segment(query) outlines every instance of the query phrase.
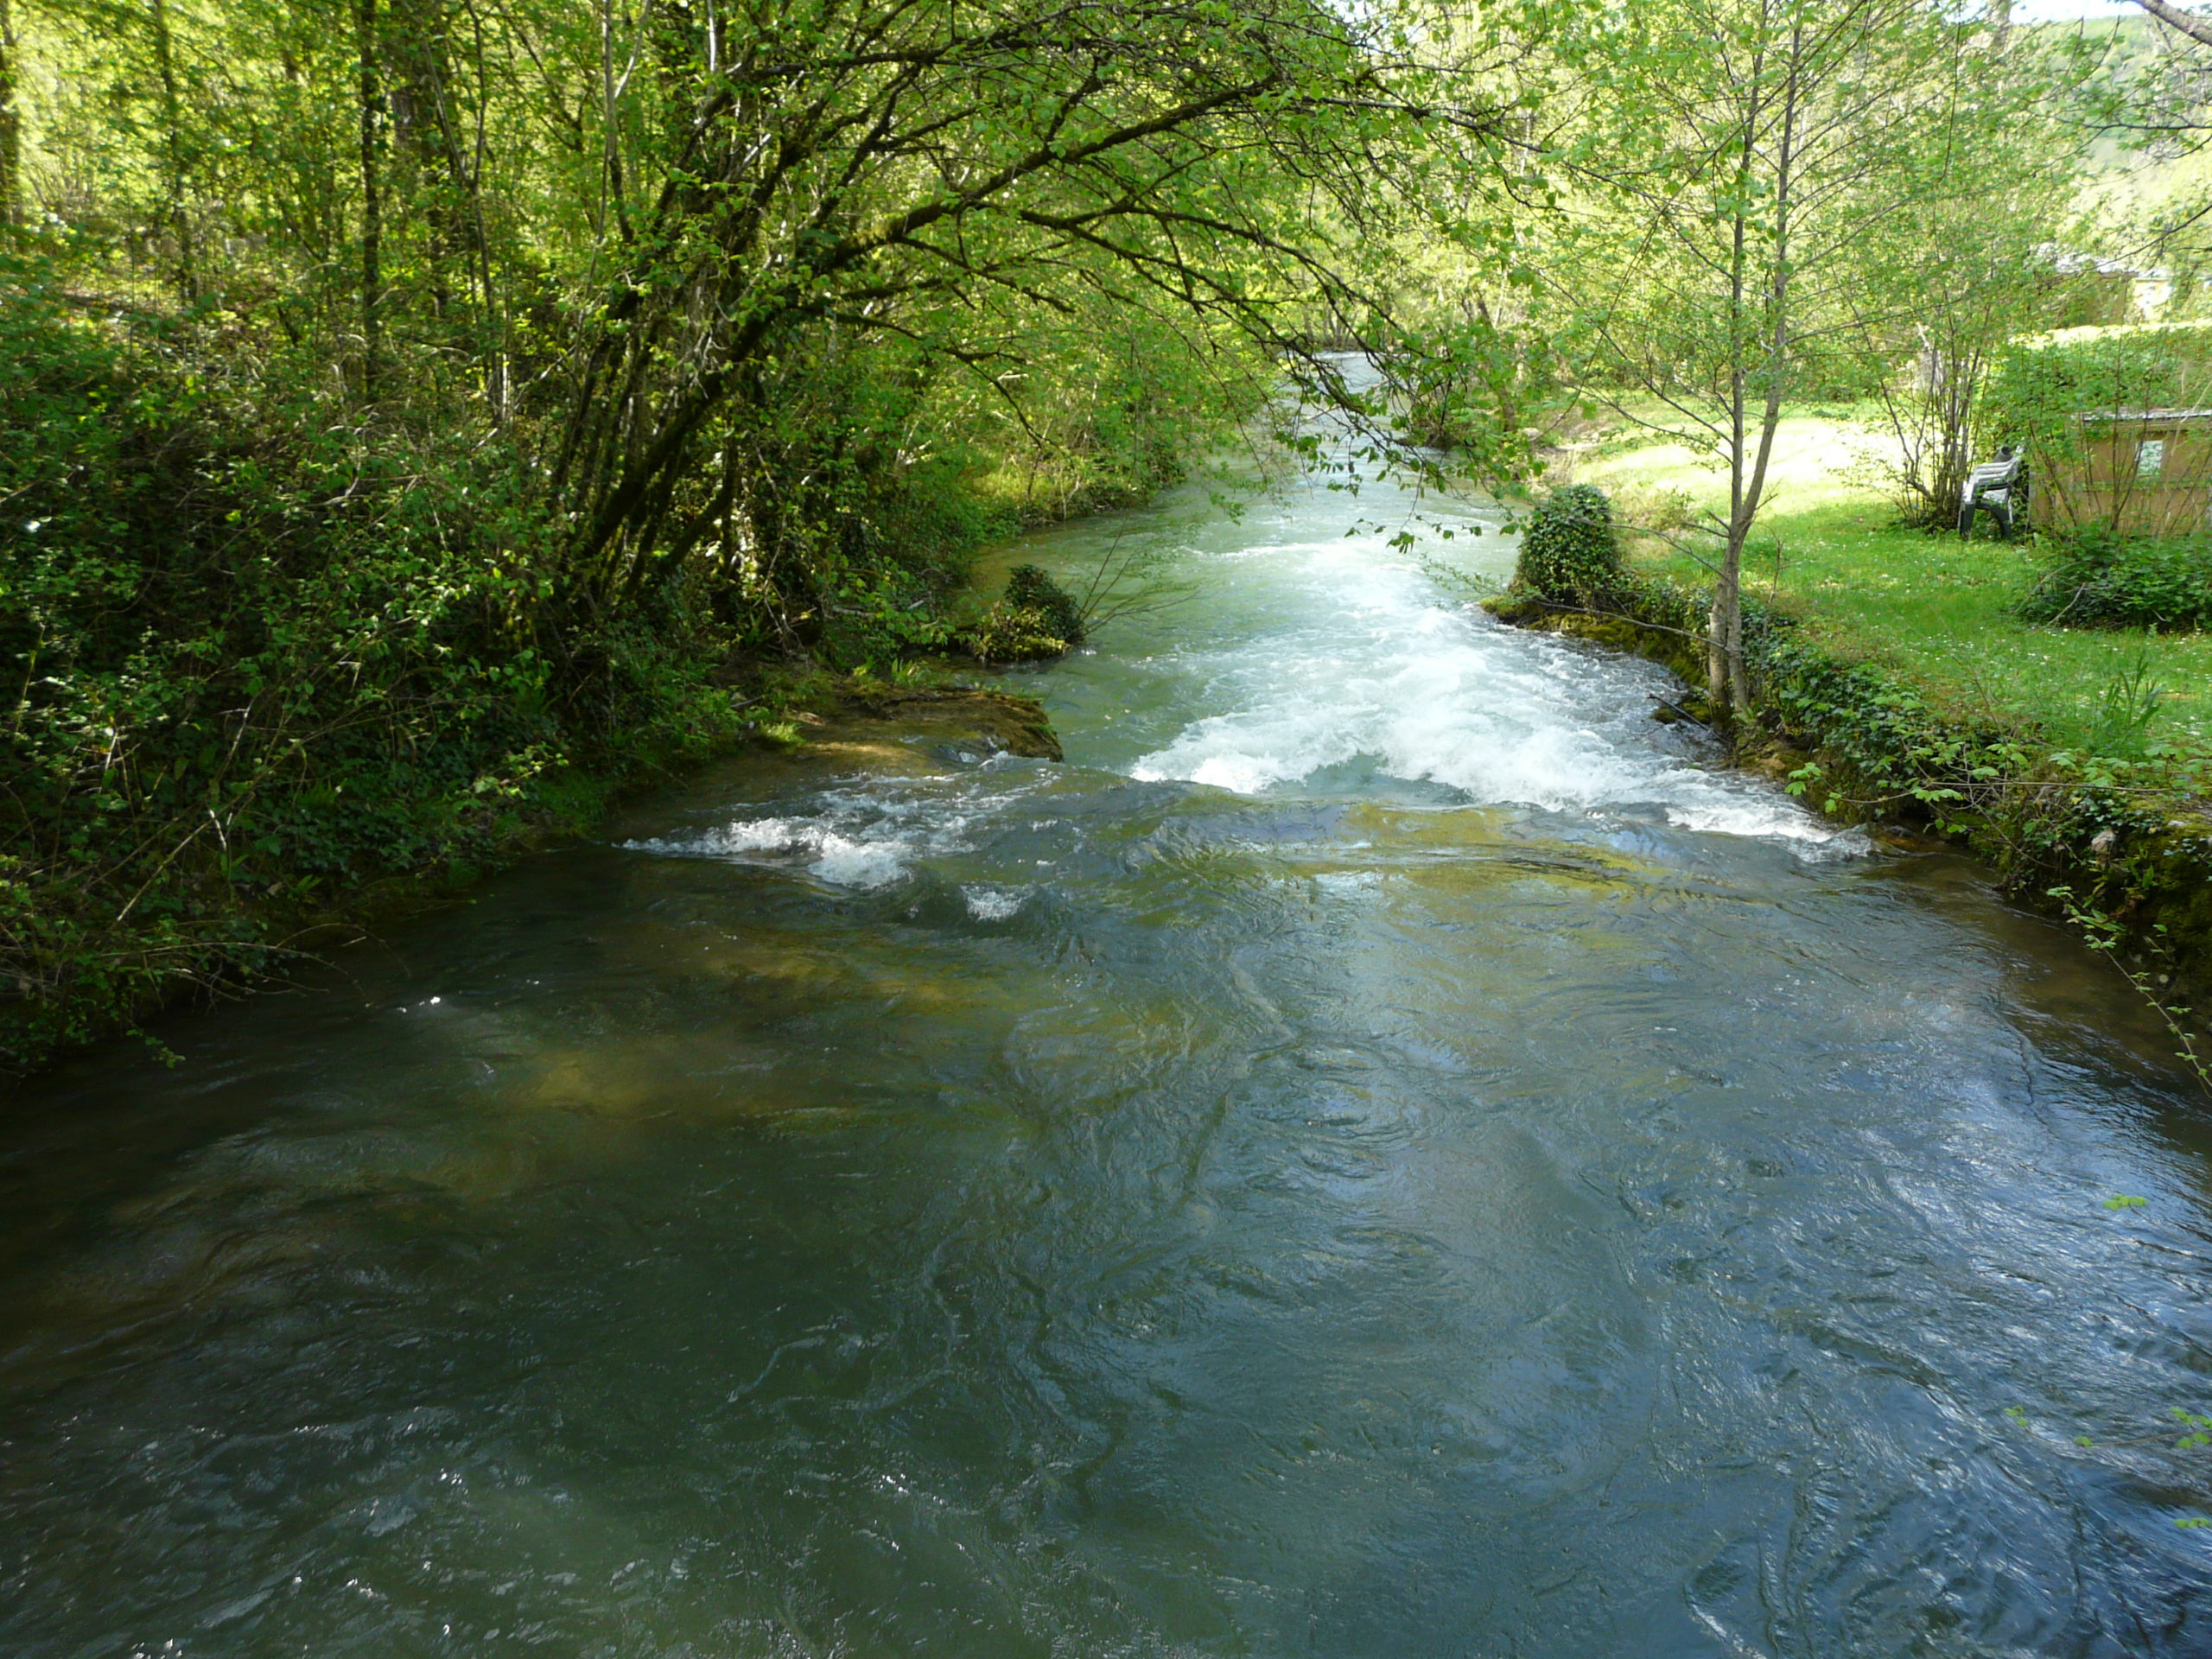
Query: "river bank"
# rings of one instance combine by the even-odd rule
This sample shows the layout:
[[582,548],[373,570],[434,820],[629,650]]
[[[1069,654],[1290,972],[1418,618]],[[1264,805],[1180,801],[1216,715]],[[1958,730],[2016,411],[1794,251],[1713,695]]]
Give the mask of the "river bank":
[[[2010,898],[2075,927],[2201,1045],[2212,975],[2212,635],[2188,629],[2053,627],[2024,616],[2024,601],[2051,569],[2050,550],[2035,541],[1963,540],[1904,526],[1885,484],[1899,465],[1895,436],[1877,413],[1808,407],[1790,411],[1777,431],[1766,506],[1745,552],[1747,650],[1759,703],[1758,729],[1733,741],[1739,763],[1782,781],[1834,821],[1897,826],[1967,850],[1993,870]],[[1522,626],[1576,633],[1667,664],[1694,688],[1705,684],[1703,595],[1711,576],[1686,530],[1726,506],[1726,475],[1697,443],[1627,424],[1554,453],[1553,481],[1596,486],[1613,499],[1625,582],[1599,617],[1508,598],[1491,607]]]
[[1058,741],[1040,704],[1013,694],[957,685],[902,685],[810,671],[755,678],[753,696],[718,693],[690,698],[690,719],[658,721],[622,752],[550,757],[428,842],[411,861],[381,869],[340,890],[289,882],[232,883],[224,939],[202,943],[188,963],[127,975],[103,973],[92,951],[54,952],[50,979],[20,978],[0,995],[0,1077],[29,1077],[73,1052],[136,1035],[163,1049],[143,1027],[157,1015],[199,1003],[207,1007],[278,981],[384,928],[466,899],[490,874],[596,833],[635,798],[711,760],[743,755],[768,777],[787,771],[800,751],[895,774],[913,769],[929,748],[1059,759]]
[[1192,596],[996,683],[1051,713],[1064,763],[924,737],[862,764],[823,742],[712,762],[279,995],[164,1028],[185,1064],[89,1053],[25,1087],[0,1128],[0,1645],[24,1659],[180,1648],[209,1659],[496,1650],[1046,1654],[1517,1653],[1529,1659],[1691,1659],[1719,1649],[1885,1659],[1964,1630],[2006,1651],[2183,1656],[2205,1645],[2209,1471],[2170,1414],[2204,1408],[2212,1300],[2196,1270],[2212,1207],[2206,1119],[2143,1002],[2060,928],[1999,900],[1967,857],[1872,846],[1648,711],[1681,689],[1657,664],[1471,613],[1423,556],[1505,574],[1511,551],[1469,505],[1450,543],[1394,548],[1410,493],[1295,479],[1232,518],[1201,495],[1038,534],[1012,553],[1065,578],[1151,535]]
[[[1961,721],[1902,675],[1849,658],[1813,639],[1797,618],[1752,602],[1747,609],[1745,643],[1757,712],[1757,730],[1729,734],[1732,761],[1775,779],[1839,823],[1895,826],[1961,846],[1989,865],[2009,896],[2074,924],[2192,1035],[2203,1026],[2190,1007],[2212,991],[2212,824],[2195,770],[2060,747],[2031,726]],[[1488,599],[1484,608],[1510,625],[1583,638],[1662,664],[1694,687],[1705,678],[1700,599],[1670,582],[1632,581],[1599,612],[1523,594]],[[1702,697],[1693,693],[1689,715],[1706,717]]]

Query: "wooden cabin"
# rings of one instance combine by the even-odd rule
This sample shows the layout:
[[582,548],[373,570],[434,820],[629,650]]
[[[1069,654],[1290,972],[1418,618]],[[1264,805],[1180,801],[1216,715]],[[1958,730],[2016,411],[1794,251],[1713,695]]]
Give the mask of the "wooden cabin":
[[2072,417],[2063,442],[2036,446],[2031,455],[2031,516],[2038,528],[2069,529],[2103,526],[2129,536],[2177,537],[2212,531],[2212,408],[2154,408],[2082,413]]

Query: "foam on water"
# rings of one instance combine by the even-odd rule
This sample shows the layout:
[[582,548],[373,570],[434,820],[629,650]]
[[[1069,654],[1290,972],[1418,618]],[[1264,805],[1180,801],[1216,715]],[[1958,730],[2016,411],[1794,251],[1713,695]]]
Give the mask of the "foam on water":
[[961,889],[966,906],[971,916],[980,921],[1001,921],[1008,919],[1020,912],[1027,896],[1020,893],[971,885]]
[[1229,710],[1192,720],[1170,743],[1137,759],[1128,772],[1141,780],[1184,779],[1250,796],[1298,785],[1328,768],[1364,757],[1391,778],[1447,785],[1477,804],[1511,804],[1600,815],[1614,808],[1656,809],[1679,829],[1781,839],[1806,852],[1863,851],[1864,837],[1834,830],[1767,785],[1700,766],[1695,741],[1669,734],[1649,718],[1656,699],[1672,693],[1672,679],[1653,665],[1502,627],[1477,609],[1450,602],[1425,573],[1390,556],[1378,537],[1357,536],[1330,543],[1292,543],[1257,549],[1270,558],[1270,600],[1281,624],[1262,642],[1243,640],[1186,664]]
[[819,815],[807,817],[774,817],[738,819],[694,836],[634,839],[622,843],[626,849],[663,855],[781,865],[800,861],[810,875],[829,885],[863,891],[885,887],[907,875],[916,858],[961,849],[969,815],[879,786],[834,791],[823,797]]

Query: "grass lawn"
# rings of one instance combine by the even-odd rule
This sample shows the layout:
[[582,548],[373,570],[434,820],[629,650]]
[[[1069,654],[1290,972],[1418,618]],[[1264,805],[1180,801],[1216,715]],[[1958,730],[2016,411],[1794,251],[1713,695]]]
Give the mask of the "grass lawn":
[[[2032,546],[1896,529],[1890,505],[1864,480],[1875,435],[1840,421],[1807,416],[1786,422],[1778,439],[1773,503],[1762,518],[1746,556],[1746,589],[1804,619],[1813,637],[1840,656],[1892,669],[1948,714],[2035,729],[2057,747],[2098,747],[2107,691],[2124,671],[2140,662],[2164,694],[2148,736],[2173,747],[2212,753],[2212,635],[2031,627],[2010,613],[2037,570]],[[1680,492],[1702,505],[1725,503],[1725,477],[1682,445],[1657,443],[1618,451],[1611,442],[1573,468],[1573,478],[1613,492],[1627,518],[1656,491]],[[1645,540],[1631,556],[1639,570],[1696,582],[1707,574],[1694,559]]]

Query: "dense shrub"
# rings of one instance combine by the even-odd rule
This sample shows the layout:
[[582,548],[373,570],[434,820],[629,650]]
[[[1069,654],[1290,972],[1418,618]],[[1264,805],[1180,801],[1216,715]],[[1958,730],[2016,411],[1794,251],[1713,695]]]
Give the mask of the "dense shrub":
[[1000,601],[988,608],[982,617],[961,635],[958,643],[986,664],[1004,664],[1048,659],[1064,654],[1072,643],[1053,631],[1053,621],[1040,609]]
[[2019,607],[2020,615],[2032,622],[2086,627],[2197,628],[2212,623],[2212,547],[2203,543],[2123,538],[2094,529],[2069,537]]
[[1038,565],[1027,563],[1015,567],[1008,575],[1004,599],[1009,607],[1035,610],[1045,619],[1050,633],[1071,645],[1084,643],[1086,629],[1080,606],[1073,597]]
[[0,1071],[32,1063],[56,1045],[95,1035],[179,988],[283,962],[302,923],[357,906],[363,889],[389,877],[481,864],[531,824],[575,813],[589,783],[714,741],[738,724],[729,695],[710,683],[718,634],[697,594],[671,588],[622,615],[563,616],[534,572],[549,528],[511,461],[493,449],[337,421],[313,382],[172,321],[90,314],[30,272],[0,305],[0,653],[10,700],[0,757]]
[[1597,607],[1606,604],[1624,588],[1625,579],[1609,501],[1602,490],[1589,485],[1571,485],[1552,491],[1533,511],[1520,548],[1515,578],[1516,587],[1553,602]]

